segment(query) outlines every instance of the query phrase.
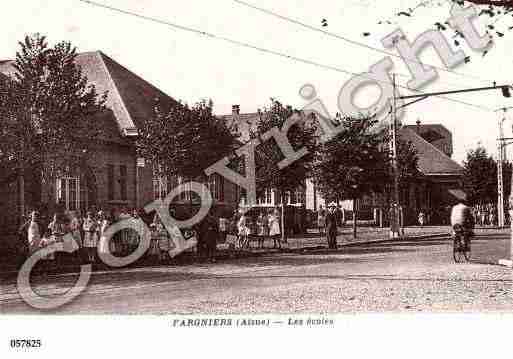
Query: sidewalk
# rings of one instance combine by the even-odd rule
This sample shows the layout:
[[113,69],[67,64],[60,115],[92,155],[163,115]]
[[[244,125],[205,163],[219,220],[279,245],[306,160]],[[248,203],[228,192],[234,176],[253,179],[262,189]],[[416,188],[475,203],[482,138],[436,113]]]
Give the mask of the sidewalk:
[[[339,246],[354,245],[359,245],[367,243],[386,241],[390,241],[390,228],[363,227],[357,228],[357,236],[355,240],[353,236],[352,228],[344,227],[337,237],[337,242]],[[431,226],[417,227],[413,226],[404,228],[404,237],[399,239],[392,239],[395,240],[422,239],[427,238],[444,236],[449,234],[450,230],[449,226]],[[307,249],[311,247],[327,246],[327,238],[320,238],[317,230],[316,233],[312,233],[312,237],[302,238],[292,238],[288,239],[288,248],[293,249]]]
[[[397,239],[389,239],[389,228],[362,227],[358,229],[357,238],[353,239],[352,232],[352,228],[344,227],[339,233],[337,240],[339,247],[350,246],[355,246],[369,243],[412,240],[419,240],[435,238],[441,238],[448,235],[450,228],[447,226],[427,226],[423,227],[411,227],[405,228],[405,237]],[[282,250],[272,248],[272,240],[266,240],[264,249],[256,249],[257,244],[256,241],[251,241],[249,249],[242,250],[232,250],[228,249],[228,244],[218,244],[217,259],[238,258],[244,258],[276,253],[281,253],[313,250],[327,248],[327,241],[325,237],[320,237],[318,231],[309,231],[305,236],[288,238],[287,243],[283,245]],[[172,265],[189,265],[197,262],[194,253],[188,251],[179,256]],[[0,275],[11,275],[16,274],[17,270],[14,264],[4,262],[0,264]],[[73,265],[68,264],[62,267],[57,270],[58,273],[64,273],[77,271],[79,267],[77,264]],[[142,261],[129,267],[133,267],[154,266],[159,264],[153,264]],[[94,270],[117,270],[117,268],[108,268],[104,265],[95,265]]]

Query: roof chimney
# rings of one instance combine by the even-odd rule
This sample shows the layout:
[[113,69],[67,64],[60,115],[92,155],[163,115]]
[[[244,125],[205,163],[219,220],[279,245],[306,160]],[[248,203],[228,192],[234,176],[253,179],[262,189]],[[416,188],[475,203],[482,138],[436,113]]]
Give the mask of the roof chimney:
[[232,105],[232,114],[235,115],[239,115],[240,113],[240,105]]

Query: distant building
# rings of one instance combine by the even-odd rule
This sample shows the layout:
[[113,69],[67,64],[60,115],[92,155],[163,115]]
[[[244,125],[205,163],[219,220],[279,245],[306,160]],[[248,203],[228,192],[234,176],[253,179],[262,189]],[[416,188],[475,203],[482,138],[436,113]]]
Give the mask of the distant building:
[[[431,223],[444,223],[449,219],[448,208],[464,196],[462,189],[462,178],[463,168],[451,158],[453,151],[452,133],[441,124],[422,125],[419,120],[416,125],[405,125],[399,131],[399,138],[406,142],[412,142],[418,154],[418,168],[423,176],[411,183],[403,184],[400,189],[400,202],[404,209],[406,225],[416,223],[419,210],[428,211]],[[357,206],[363,219],[372,219],[380,209],[386,213],[391,194],[376,194],[372,196],[367,196],[358,201]],[[312,182],[308,180],[306,192],[307,209],[317,210],[321,205],[325,207],[324,199],[316,190]],[[347,210],[352,210],[352,201],[344,201],[340,204]]]
[[412,130],[418,135],[431,144],[437,148],[449,157],[452,157],[453,152],[453,148],[452,133],[446,128],[440,124],[421,124],[421,120],[417,120],[416,125],[407,125],[403,127]]
[[[246,142],[250,140],[250,131],[256,131],[258,122],[262,115],[261,111],[250,113],[240,113],[240,105],[232,105],[232,114],[220,116],[230,125],[234,124],[236,125],[240,134],[240,138],[241,142]],[[279,194],[273,189],[257,189],[261,195],[257,197],[257,206],[268,207],[281,205]],[[299,187],[294,191],[285,193],[285,203],[288,205],[292,205],[298,207],[304,207],[306,204],[305,194],[306,188],[306,182],[305,185]],[[236,193],[234,197],[237,199],[236,206],[241,200],[244,202],[245,195],[237,185],[235,189]],[[226,188],[226,190],[232,190],[232,188]]]

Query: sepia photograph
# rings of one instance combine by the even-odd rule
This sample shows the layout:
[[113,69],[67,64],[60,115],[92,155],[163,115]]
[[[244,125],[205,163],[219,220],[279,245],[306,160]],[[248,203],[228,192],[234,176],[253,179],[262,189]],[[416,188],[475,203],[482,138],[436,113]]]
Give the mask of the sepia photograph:
[[[175,333],[206,327],[208,331],[232,330],[243,338],[247,328],[288,333],[295,328],[312,331],[305,337],[316,338],[316,330],[386,338],[400,328],[409,338],[408,322],[450,342],[446,331],[462,330],[463,347],[470,352],[475,333],[502,322],[501,336],[506,334],[513,312],[512,263],[513,219],[513,62],[513,1],[479,0],[342,0],[338,1],[264,0],[20,0],[4,5],[0,49],[0,320],[11,330],[0,331],[6,353],[41,353],[55,346],[53,329],[34,335],[42,321],[74,332],[79,343],[80,330]],[[124,351],[136,350],[141,344],[124,336]],[[28,328],[35,323],[30,336],[15,328]],[[105,346],[116,345],[102,339],[95,349]]]

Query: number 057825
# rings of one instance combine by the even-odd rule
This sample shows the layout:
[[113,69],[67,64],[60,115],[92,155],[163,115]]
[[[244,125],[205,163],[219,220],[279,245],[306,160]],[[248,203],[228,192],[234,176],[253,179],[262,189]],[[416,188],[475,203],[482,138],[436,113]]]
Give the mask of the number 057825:
[[13,348],[39,348],[43,345],[40,339],[11,339],[10,342],[10,347]]

